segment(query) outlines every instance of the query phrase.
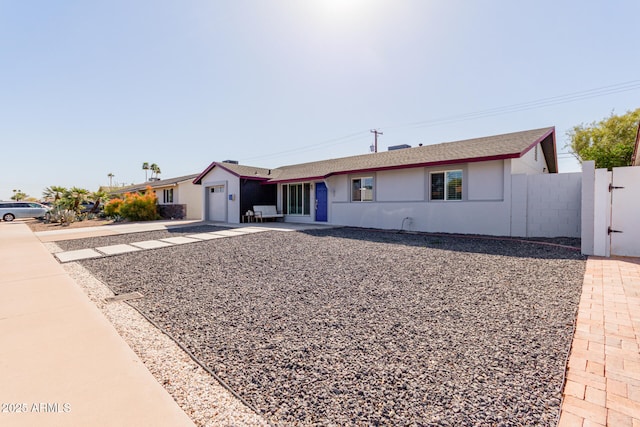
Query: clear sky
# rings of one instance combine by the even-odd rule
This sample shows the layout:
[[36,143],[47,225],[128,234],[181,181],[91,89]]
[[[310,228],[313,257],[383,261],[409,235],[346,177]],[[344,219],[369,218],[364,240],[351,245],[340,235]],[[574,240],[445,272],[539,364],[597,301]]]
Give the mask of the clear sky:
[[[232,159],[244,164],[272,168],[289,164],[367,153],[374,139],[369,129],[380,128],[379,150],[398,144],[430,144],[556,125],[558,152],[566,152],[566,132],[576,124],[587,123],[640,107],[640,57],[638,53],[640,1],[506,0],[117,0],[102,1],[68,0],[0,0],[0,200],[10,199],[14,188],[39,198],[46,186],[82,187],[92,191],[109,183],[108,173],[114,173],[114,185],[144,182],[143,162],[158,163],[164,179],[203,171],[211,162]],[[559,154],[560,172],[580,171],[580,165],[568,155]]]

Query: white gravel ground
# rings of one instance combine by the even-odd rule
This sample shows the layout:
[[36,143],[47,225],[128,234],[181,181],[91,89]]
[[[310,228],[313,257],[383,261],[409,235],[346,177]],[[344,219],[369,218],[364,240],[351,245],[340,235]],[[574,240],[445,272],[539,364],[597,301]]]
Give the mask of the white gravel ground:
[[[555,425],[559,409],[565,358],[569,349],[585,264],[578,251],[520,242],[414,235],[354,229],[337,229],[301,233],[268,232],[83,261],[82,265],[118,293],[141,292],[145,298],[130,302],[171,333],[274,424],[281,425]],[[163,375],[172,384],[190,369],[174,368]],[[143,338],[140,351],[150,347]]]

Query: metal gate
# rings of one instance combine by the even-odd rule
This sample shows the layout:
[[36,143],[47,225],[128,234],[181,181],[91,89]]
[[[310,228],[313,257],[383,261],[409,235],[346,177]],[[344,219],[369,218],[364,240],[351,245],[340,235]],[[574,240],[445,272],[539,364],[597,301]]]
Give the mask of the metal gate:
[[640,257],[640,167],[622,167],[618,168],[613,168],[612,181],[610,185],[611,197],[611,223],[609,228],[611,255]]

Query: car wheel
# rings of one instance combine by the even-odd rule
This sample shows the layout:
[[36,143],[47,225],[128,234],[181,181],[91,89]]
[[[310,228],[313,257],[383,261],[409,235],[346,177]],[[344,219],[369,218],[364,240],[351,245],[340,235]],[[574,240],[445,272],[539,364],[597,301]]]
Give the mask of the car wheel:
[[9,222],[14,220],[15,219],[15,215],[11,214],[12,213],[8,213],[3,216],[3,220]]

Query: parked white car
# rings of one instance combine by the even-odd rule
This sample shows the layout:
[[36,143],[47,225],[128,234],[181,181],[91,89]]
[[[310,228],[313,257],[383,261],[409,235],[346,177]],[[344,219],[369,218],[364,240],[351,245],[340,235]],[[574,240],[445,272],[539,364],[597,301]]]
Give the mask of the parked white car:
[[44,218],[51,208],[36,202],[26,202],[4,201],[0,201],[0,218],[5,221],[12,221],[17,218]]

